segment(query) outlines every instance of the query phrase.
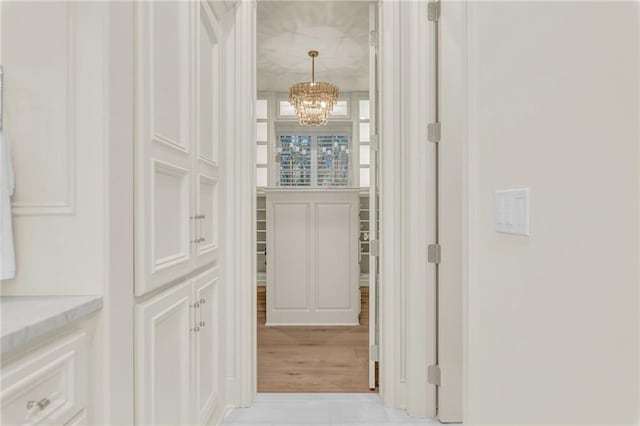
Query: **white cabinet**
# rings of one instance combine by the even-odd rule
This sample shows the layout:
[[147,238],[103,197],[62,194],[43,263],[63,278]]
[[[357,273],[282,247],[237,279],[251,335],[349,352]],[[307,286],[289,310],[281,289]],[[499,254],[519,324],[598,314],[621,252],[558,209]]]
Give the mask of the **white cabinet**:
[[215,411],[222,409],[219,394],[220,379],[219,342],[219,279],[218,268],[213,268],[136,306],[136,424],[205,424]]
[[140,296],[186,275],[195,268],[216,260],[218,248],[219,190],[220,97],[221,64],[220,57],[220,25],[207,2],[168,1],[164,2],[136,2],[136,94],[135,117],[136,126],[135,145],[136,277],[135,294]]
[[137,424],[204,424],[222,412],[220,363],[219,254],[221,101],[221,26],[218,15],[211,9],[213,2],[202,1],[135,2],[136,59],[135,152],[135,250],[136,262],[135,293],[139,301],[136,305],[135,392],[136,420]]
[[86,336],[85,331],[78,331],[13,362],[2,368],[0,400],[0,409],[2,413],[2,423],[6,425],[27,425],[64,424],[72,421],[87,405],[88,378]]
[[360,309],[359,280],[359,239],[359,191],[355,189],[266,189],[267,209],[267,319],[267,325],[357,325]]
[[194,312],[198,315],[195,321],[197,325],[196,330],[193,334],[194,342],[194,396],[193,400],[196,405],[195,410],[199,424],[205,424],[213,412],[221,409],[219,402],[220,380],[220,361],[219,357],[220,347],[220,326],[221,320],[219,302],[219,278],[217,268],[204,273],[193,279],[194,302],[197,306]]

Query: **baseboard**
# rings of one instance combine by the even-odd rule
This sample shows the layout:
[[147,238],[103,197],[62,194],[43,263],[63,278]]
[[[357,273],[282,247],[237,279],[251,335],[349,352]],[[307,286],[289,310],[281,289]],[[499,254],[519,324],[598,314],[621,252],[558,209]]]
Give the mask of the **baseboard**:
[[217,426],[219,426],[222,422],[222,421],[227,415],[231,413],[231,411],[236,407],[233,405],[229,404],[225,406],[225,408],[221,411],[221,415],[220,417],[214,424]]

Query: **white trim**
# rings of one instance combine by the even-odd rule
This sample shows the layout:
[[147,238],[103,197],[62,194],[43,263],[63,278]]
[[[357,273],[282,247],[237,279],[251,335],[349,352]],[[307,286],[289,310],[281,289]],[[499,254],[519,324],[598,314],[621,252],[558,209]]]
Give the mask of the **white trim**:
[[463,385],[463,419],[469,419],[469,378],[468,374],[469,358],[468,336],[471,325],[468,320],[470,311],[469,298],[470,288],[475,287],[472,277],[477,277],[477,267],[474,262],[476,258],[475,251],[476,232],[472,225],[472,218],[477,216],[475,209],[478,204],[476,200],[477,191],[472,176],[477,176],[477,147],[471,137],[475,132],[475,124],[471,106],[475,105],[473,80],[471,74],[475,65],[473,44],[474,40],[471,37],[475,23],[475,4],[466,5],[467,12],[464,24],[466,31],[464,39],[467,51],[463,55],[463,65],[465,69],[466,89],[466,114],[467,120],[466,137],[464,142],[463,191],[464,196],[463,201]]
[[401,348],[398,338],[401,334],[400,325],[396,318],[398,294],[397,284],[400,280],[400,269],[399,265],[400,251],[400,222],[399,211],[401,190],[400,185],[399,154],[394,143],[401,125],[400,120],[400,28],[399,16],[400,2],[381,1],[380,18],[380,89],[379,99],[380,105],[380,213],[381,233],[380,292],[380,366],[379,371],[380,393],[386,406],[399,407],[401,402],[398,395],[400,386],[399,361],[401,357]]
[[[436,242],[436,145],[427,141],[427,123],[434,120],[434,82],[433,26],[424,18],[427,14],[427,2],[403,2],[401,10],[402,31],[401,38],[401,84],[402,110],[400,135],[402,172],[401,231],[402,238],[401,253],[401,298],[399,315],[404,333],[404,368],[401,374],[406,383],[405,405],[409,415],[421,417],[436,417],[436,386],[427,383],[427,366],[436,364],[436,305],[436,265],[427,261],[427,244]],[[413,52],[425,52],[425,54],[413,54]]]
[[381,394],[386,405],[407,409],[411,415],[434,417],[436,412],[435,386],[427,384],[427,366],[435,361],[434,266],[426,263],[426,244],[433,236],[435,224],[433,202],[435,184],[433,167],[426,167],[434,164],[434,149],[426,141],[426,130],[433,98],[429,97],[431,72],[427,70],[427,55],[418,55],[413,52],[428,52],[428,25],[425,2],[397,2],[384,0],[382,4],[380,23],[380,165],[381,186],[380,191],[381,255],[380,278],[380,347],[381,351],[380,382]]
[[109,208],[105,215],[106,225],[105,245],[106,251],[106,271],[104,287],[104,305],[101,313],[104,349],[100,355],[103,368],[95,374],[102,379],[102,403],[95,421],[102,424],[134,424],[134,318],[133,313],[134,255],[133,142],[134,129],[133,118],[133,54],[134,42],[133,3],[113,2],[104,7],[105,79],[104,93],[105,129],[106,204]]
[[237,101],[235,108],[236,137],[235,142],[235,203],[232,208],[236,218],[235,233],[235,283],[238,287],[237,322],[238,343],[236,348],[237,370],[239,380],[238,405],[245,407],[251,405],[257,389],[257,366],[256,293],[255,288],[256,278],[256,196],[255,173],[255,108],[257,96],[256,85],[256,53],[255,49],[256,19],[256,0],[241,0],[236,8],[235,33],[235,59],[236,77],[234,97]]

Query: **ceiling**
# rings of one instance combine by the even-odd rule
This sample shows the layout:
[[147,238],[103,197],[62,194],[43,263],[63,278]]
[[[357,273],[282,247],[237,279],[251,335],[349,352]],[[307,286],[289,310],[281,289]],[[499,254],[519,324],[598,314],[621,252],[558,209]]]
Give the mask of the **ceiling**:
[[257,82],[259,91],[277,91],[286,92],[293,83],[310,80],[311,68],[311,60],[306,53],[310,50],[319,50],[319,56],[316,60],[316,80],[329,82],[337,85],[341,92],[368,91],[369,19],[369,2],[362,1],[258,1],[257,12]]

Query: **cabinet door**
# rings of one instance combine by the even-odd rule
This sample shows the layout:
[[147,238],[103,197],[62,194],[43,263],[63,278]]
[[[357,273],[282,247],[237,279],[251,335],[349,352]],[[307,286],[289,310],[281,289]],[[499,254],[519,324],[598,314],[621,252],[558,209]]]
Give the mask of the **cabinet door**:
[[196,405],[195,410],[197,424],[206,424],[214,412],[219,413],[222,408],[219,398],[220,366],[220,356],[221,350],[219,342],[220,330],[219,272],[218,268],[216,267],[195,278],[193,282],[197,330],[194,334],[194,386],[195,395],[193,399]]
[[221,127],[221,95],[220,26],[219,22],[207,2],[201,1],[198,11],[196,46],[197,55],[195,68],[197,86],[195,108],[197,142],[196,147],[197,154],[194,158],[194,168],[196,172],[194,178],[195,221],[196,239],[195,250],[196,264],[200,266],[216,260],[218,255],[219,215],[219,170]]
[[190,73],[192,69],[190,50],[190,19],[193,7],[191,2],[168,1],[164,2],[136,2],[136,66],[135,145],[136,275],[136,295],[141,295],[161,286],[189,272],[193,266],[191,243],[191,196],[193,137],[190,121],[193,92],[190,86]]
[[145,425],[190,425],[190,395],[191,359],[192,353],[190,336],[193,325],[193,310],[190,306],[192,291],[191,281],[187,281],[172,288],[151,299],[136,306],[136,319],[135,332],[136,336],[135,359],[136,376],[135,380],[136,416],[136,424]]

